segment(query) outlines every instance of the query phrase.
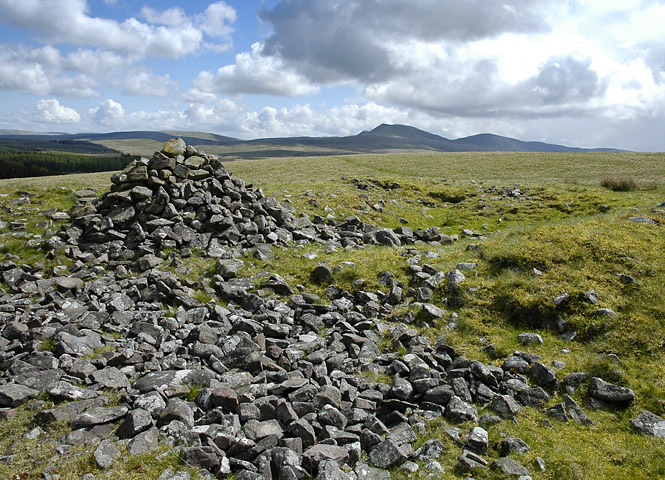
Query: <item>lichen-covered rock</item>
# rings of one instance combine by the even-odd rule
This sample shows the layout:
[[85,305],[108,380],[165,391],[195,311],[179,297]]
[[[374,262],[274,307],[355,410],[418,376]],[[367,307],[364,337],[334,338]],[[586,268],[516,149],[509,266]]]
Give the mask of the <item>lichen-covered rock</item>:
[[631,420],[631,424],[635,429],[638,432],[643,435],[661,438],[665,438],[665,419],[662,418],[646,410],[642,410],[636,418]]
[[173,138],[164,143],[161,152],[170,157],[176,157],[180,155],[184,155],[187,148],[186,144],[183,139],[179,138]]

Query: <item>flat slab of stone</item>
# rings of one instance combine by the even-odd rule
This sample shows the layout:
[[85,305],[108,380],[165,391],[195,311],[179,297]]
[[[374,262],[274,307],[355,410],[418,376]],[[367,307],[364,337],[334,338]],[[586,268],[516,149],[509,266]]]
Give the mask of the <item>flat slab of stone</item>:
[[262,422],[256,421],[248,421],[243,428],[246,436],[250,439],[256,441],[271,435],[276,435],[281,438],[284,434],[283,430],[278,421],[273,419],[274,420],[267,420]]
[[91,376],[94,382],[101,384],[103,387],[113,389],[128,388],[130,385],[128,380],[125,374],[115,367],[107,367],[92,373]]
[[45,424],[57,421],[64,421],[69,422],[88,408],[104,406],[106,399],[104,396],[99,398],[86,400],[74,401],[62,404],[52,409],[45,410],[38,412],[35,418],[39,424]]
[[391,475],[389,471],[372,467],[364,463],[358,463],[354,470],[355,475],[358,480],[391,480]]
[[135,383],[133,387],[143,393],[155,390],[162,390],[171,385],[178,385],[182,384],[182,381],[192,370],[165,370],[161,371],[151,372],[138,379]]
[[606,382],[598,377],[593,377],[590,382],[589,387],[589,393],[593,398],[612,404],[626,404],[634,401],[635,397],[633,390]]
[[499,472],[506,475],[516,476],[529,475],[528,470],[519,462],[513,459],[506,457],[500,457],[500,458],[492,462],[490,466],[491,469]]
[[81,388],[64,381],[59,381],[48,386],[45,391],[53,398],[57,400],[67,400],[71,401],[88,400],[96,398],[100,395],[98,392]]
[[15,407],[27,400],[36,397],[39,393],[39,391],[20,384],[8,384],[6,385],[0,386],[0,407]]
[[70,421],[70,425],[73,429],[88,428],[117,421],[125,416],[128,412],[128,408],[124,406],[118,406],[114,407],[94,407],[87,410]]
[[84,287],[84,282],[80,278],[74,277],[62,277],[57,280],[57,287],[58,291],[63,292],[63,293],[67,291],[74,290],[80,290]]
[[58,333],[59,341],[56,346],[56,351],[59,355],[64,353],[74,356],[81,356],[90,353],[94,350],[103,346],[100,335],[90,330],[84,330],[82,336],[76,336],[66,332]]
[[34,372],[34,371],[24,374],[17,375],[14,380],[17,383],[37,390],[44,391],[51,385],[59,381],[64,372],[60,369],[50,369]]

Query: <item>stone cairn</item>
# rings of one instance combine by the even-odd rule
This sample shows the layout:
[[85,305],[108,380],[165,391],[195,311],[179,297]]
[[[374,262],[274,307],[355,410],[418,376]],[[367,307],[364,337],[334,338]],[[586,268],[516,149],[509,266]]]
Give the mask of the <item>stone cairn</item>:
[[[420,461],[433,476],[443,471],[437,460],[447,448],[440,439],[429,439],[416,451],[411,447],[428,422],[442,417],[451,424],[445,439],[464,447],[455,469],[463,473],[490,467],[506,474],[528,475],[527,469],[508,455],[530,449],[522,439],[503,439],[499,458],[491,463],[483,457],[490,447],[485,426],[515,417],[524,406],[546,408],[551,393],[563,387],[571,394],[586,381],[595,405],[626,405],[634,399],[633,391],[573,373],[560,382],[555,372],[536,355],[518,351],[504,359],[501,368],[463,357],[442,336],[433,344],[407,323],[444,321],[445,310],[427,302],[427,292],[444,285],[452,298],[466,278],[460,270],[475,268],[468,263],[451,272],[438,272],[414,254],[406,266],[412,274],[412,286],[401,285],[388,271],[379,276],[387,291],[348,293],[329,287],[330,304],[321,304],[315,295],[295,292],[281,276],[266,273],[257,291],[253,278],[238,278],[242,255],[271,256],[270,246],[313,241],[332,249],[377,243],[395,247],[419,241],[452,242],[435,228],[423,230],[377,228],[354,217],[338,222],[301,216],[229,173],[218,160],[174,139],[150,159],[137,160],[112,178],[113,186],[100,200],[90,189],[78,193],[79,201],[70,211],[71,222],[43,243],[47,250],[64,250],[75,262],[67,273],[52,274],[6,260],[0,264],[1,277],[10,290],[0,297],[0,408],[5,419],[18,406],[30,401],[38,425],[65,420],[73,430],[62,438],[50,439],[62,455],[73,445],[92,444],[99,468],[112,468],[117,457],[151,452],[164,442],[178,448],[183,462],[211,478],[236,473],[238,479],[390,479],[389,467],[414,472]],[[194,253],[217,259],[213,283],[180,277],[159,267]],[[571,396],[546,410],[550,418],[591,422]],[[212,302],[203,305],[193,297],[194,288],[203,288],[229,302],[228,308]],[[647,412],[634,421],[653,429],[664,420]],[[322,264],[312,272],[313,281],[325,281],[334,273]],[[406,354],[382,353],[377,346],[386,341]],[[400,319],[391,313],[398,304],[416,312]],[[496,415],[478,416],[477,404],[489,407]],[[62,403],[54,407],[35,397],[42,394]],[[185,478],[169,469],[159,479]],[[454,424],[476,423],[469,434]],[[114,392],[119,404],[109,406],[107,392]],[[163,304],[176,306],[175,315],[163,309]]]

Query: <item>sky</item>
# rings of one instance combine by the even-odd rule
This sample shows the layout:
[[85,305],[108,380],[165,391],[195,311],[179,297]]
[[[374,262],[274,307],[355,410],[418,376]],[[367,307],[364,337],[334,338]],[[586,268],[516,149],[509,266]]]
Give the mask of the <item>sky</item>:
[[102,132],[136,130],[184,130],[210,132],[245,139],[267,137],[352,135],[384,123],[407,124],[451,139],[484,133],[582,147],[610,147],[641,151],[665,151],[665,0],[281,0],[174,1],[168,0],[0,0],[0,128],[47,132]]

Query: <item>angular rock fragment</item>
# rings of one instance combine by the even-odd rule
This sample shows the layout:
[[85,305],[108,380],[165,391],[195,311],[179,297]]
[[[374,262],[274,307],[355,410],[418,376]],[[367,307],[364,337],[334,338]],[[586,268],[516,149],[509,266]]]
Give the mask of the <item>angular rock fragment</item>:
[[500,457],[499,459],[495,460],[490,464],[490,468],[505,475],[516,476],[529,475],[528,470],[519,462],[513,459],[506,457]]
[[489,436],[487,431],[481,427],[474,427],[467,438],[464,446],[468,449],[480,454],[486,453],[489,447]]
[[309,448],[303,453],[302,462],[303,467],[309,472],[316,473],[320,464],[325,461],[333,461],[339,466],[343,466],[348,461],[349,453],[346,449],[338,446],[321,444],[318,444]]
[[635,394],[631,389],[606,382],[598,377],[594,377],[590,380],[589,387],[589,394],[594,398],[603,402],[614,405],[623,406],[633,402],[635,398]]
[[99,467],[104,470],[109,468],[113,463],[116,459],[120,457],[121,453],[112,440],[106,439],[101,441],[99,445],[93,454],[96,462]]
[[386,439],[375,446],[370,450],[369,455],[370,462],[375,466],[379,468],[390,468],[400,464],[407,460],[407,456],[400,447],[391,439]]
[[25,401],[38,395],[40,391],[18,384],[8,384],[0,386],[0,407],[17,407]]
[[491,407],[492,411],[504,419],[509,419],[514,417],[521,409],[520,405],[509,395],[497,395],[492,398]]
[[445,414],[447,419],[455,423],[461,423],[469,421],[478,422],[478,415],[476,407],[465,402],[458,397],[453,397],[448,403],[445,410]]
[[118,406],[116,407],[94,407],[90,408],[81,414],[72,419],[69,423],[73,429],[88,428],[98,425],[106,424],[114,422],[124,417],[128,412],[128,408],[124,406]]
[[154,451],[158,448],[159,432],[156,427],[152,427],[138,434],[129,441],[127,445],[127,450],[130,455],[139,455]]
[[646,410],[642,410],[636,418],[632,419],[630,423],[634,427],[636,431],[643,435],[661,438],[665,438],[665,419],[662,418]]

